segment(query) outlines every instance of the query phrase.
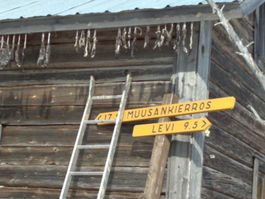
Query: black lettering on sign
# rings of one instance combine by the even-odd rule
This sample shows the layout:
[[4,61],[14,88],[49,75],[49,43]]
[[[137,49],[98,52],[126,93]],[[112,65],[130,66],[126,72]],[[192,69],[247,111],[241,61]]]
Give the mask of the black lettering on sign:
[[134,111],[134,117],[135,119],[140,117],[140,110],[136,110],[138,111]]
[[161,110],[161,115],[166,115],[167,113],[167,107],[162,107]]
[[174,129],[174,123],[167,123],[166,126],[166,131],[170,131],[169,130],[173,131]]
[[158,131],[160,133],[162,133],[162,130],[163,124],[159,124]]
[[192,111],[196,111],[197,109],[198,104],[197,103],[193,103],[192,106]]
[[173,114],[173,110],[174,108],[175,107],[171,106],[168,108],[168,113],[171,114],[169,113]]
[[142,110],[141,113],[141,117],[145,117],[147,112],[147,110]]
[[193,127],[191,128],[196,129],[198,126],[198,121],[195,121]]
[[156,134],[154,133],[156,133],[155,129],[155,125],[152,125],[152,133]]
[[128,118],[133,118],[133,111],[128,111],[127,118],[130,119]]
[[150,108],[148,111],[147,117],[148,116],[152,116],[152,110],[154,109]]
[[189,125],[189,122],[185,122],[184,124],[184,128],[187,129]]
[[156,108],[154,114],[155,115],[159,115],[159,110],[160,109]]
[[109,118],[108,116],[108,119],[105,120],[110,120],[112,118],[112,114],[108,114]]
[[176,105],[175,108],[174,112],[175,114],[178,113],[178,105]]
[[191,105],[190,104],[186,104],[184,110],[185,111],[189,112],[190,110]]
[[208,101],[207,104],[206,109],[210,109],[211,107],[212,102],[210,101]]
[[180,112],[180,114],[183,110],[183,104],[181,104],[180,106],[179,104],[178,112]]
[[166,131],[170,131],[169,130],[171,126],[171,124],[169,123],[164,124],[166,125]]
[[201,104],[200,102],[199,109],[202,110],[203,110],[205,106],[205,103],[203,101]]

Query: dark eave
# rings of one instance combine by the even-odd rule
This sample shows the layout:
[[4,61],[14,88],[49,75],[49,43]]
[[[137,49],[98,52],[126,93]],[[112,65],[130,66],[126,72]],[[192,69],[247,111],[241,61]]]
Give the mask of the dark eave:
[[[104,29],[121,27],[153,25],[162,24],[184,22],[192,22],[204,20],[217,20],[217,16],[211,12],[212,10],[209,5],[198,5],[196,6],[183,6],[171,8],[157,9],[151,9],[127,11],[116,13],[107,13],[87,14],[63,16],[55,16],[37,17],[13,20],[6,20],[0,21],[0,35],[45,32],[62,31],[84,29]],[[246,0],[242,3],[231,3],[227,4],[224,10],[225,14],[228,18],[241,18],[255,9],[258,5],[262,4],[265,0]]]

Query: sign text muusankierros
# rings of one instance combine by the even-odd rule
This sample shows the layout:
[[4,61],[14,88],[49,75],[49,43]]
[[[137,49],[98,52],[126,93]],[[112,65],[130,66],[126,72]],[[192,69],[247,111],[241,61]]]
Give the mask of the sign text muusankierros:
[[[174,104],[157,106],[142,108],[125,110],[123,120],[123,122],[137,121],[157,118],[166,117],[170,117],[174,116],[191,114],[207,112],[218,111],[224,110],[233,109],[235,105],[235,97],[225,97],[223,98],[218,98],[214,99],[204,100]],[[105,113],[100,113],[96,118],[96,120],[115,120],[117,116],[117,112],[107,112]]]

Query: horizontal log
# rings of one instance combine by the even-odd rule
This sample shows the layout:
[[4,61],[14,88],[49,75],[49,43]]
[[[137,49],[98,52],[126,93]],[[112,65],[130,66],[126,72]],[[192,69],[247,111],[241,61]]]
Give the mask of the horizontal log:
[[252,186],[251,186],[240,180],[229,175],[224,174],[216,170],[207,167],[203,167],[203,187],[208,189],[217,191],[218,192],[226,194],[232,197],[232,198],[245,199],[251,198],[251,192]]
[[[235,62],[243,68],[250,74],[251,74],[251,72],[241,56],[238,55],[234,52],[237,52],[237,48],[234,46],[230,40],[226,31],[224,31],[223,27],[219,27],[221,26],[215,28],[218,30],[218,34],[213,34],[212,37],[214,44],[218,43],[218,47],[222,53],[229,55],[229,57],[233,58]],[[250,43],[248,42],[244,43],[246,44],[246,45]]]
[[[227,111],[231,116],[233,118],[247,128],[248,128],[254,132],[258,135],[263,138],[265,137],[264,133],[265,131],[265,125],[261,122],[256,119],[252,113],[240,104],[238,103],[236,103],[236,105],[235,109],[231,111]],[[227,96],[228,94],[221,89],[221,88],[214,84],[215,83],[210,82],[210,98],[214,98],[223,96]]]
[[[31,187],[35,188],[42,187],[56,189],[61,189],[65,175],[68,166],[54,166],[56,165],[48,166],[12,166],[8,165],[6,166],[2,165],[0,168],[0,185],[10,187],[10,186],[27,187]],[[114,191],[142,192],[144,187],[146,176],[147,178],[147,168],[140,168],[128,167],[130,168],[123,167],[119,168],[115,167],[112,171],[110,177],[108,188],[109,190]],[[71,188],[80,188],[88,190],[97,190],[100,184],[101,176],[84,176],[80,177],[74,177],[73,181]],[[102,171],[104,167],[82,167],[81,170],[84,171]]]
[[[133,59],[129,56],[125,56],[116,58],[115,59],[112,57],[108,59],[104,59],[101,57],[97,59],[92,59],[86,60],[88,59],[81,58],[75,61],[71,60],[65,61],[67,60],[61,60],[57,62],[51,62],[45,70],[54,69],[68,69],[89,68],[109,68],[131,66],[140,66],[145,67],[149,65],[155,65],[159,64],[164,65],[169,65],[175,62],[175,57],[173,56],[165,57],[167,56],[160,57],[156,55],[155,57],[140,57]],[[32,61],[33,62],[28,62],[24,64],[22,69],[17,67],[16,63],[11,63],[11,65],[5,68],[3,68],[3,71],[17,71],[34,69],[36,70],[40,69],[41,70],[36,64],[36,62]]]
[[[205,141],[207,145],[213,148],[219,152],[250,168],[254,167],[253,166],[253,157],[256,156],[260,157],[264,160],[264,153],[265,153],[263,145],[264,145],[264,140],[255,137],[255,135],[243,128],[235,121],[226,117],[231,123],[235,123],[232,125],[225,123],[226,125],[219,126],[220,120],[213,119],[215,117],[210,117],[211,122],[215,125],[211,129],[211,133],[210,137],[206,138]],[[265,167],[259,167],[265,171]],[[221,142],[220,140],[225,140]]]
[[[89,86],[89,82],[86,84],[81,84],[39,85],[12,86],[8,87],[0,87],[0,106],[27,106],[36,105],[40,106],[63,105],[85,105],[88,95]],[[133,82],[131,87],[127,104],[135,105],[138,104],[151,104],[162,103],[162,97],[161,93],[166,93],[170,92],[171,86],[169,81],[150,81],[146,82]],[[106,84],[97,84],[95,88],[95,96],[104,95],[120,95],[124,88],[124,83],[112,83]],[[94,101],[94,104],[107,104],[111,105],[120,103],[120,98],[115,100],[98,100]]]
[[[45,199],[49,198],[50,199],[58,199],[60,191],[60,189],[39,188],[27,187],[0,187],[1,198],[6,199],[12,198],[15,199],[27,199],[32,198]],[[69,192],[69,197],[72,199],[95,199],[97,195],[96,191],[80,189],[71,189]],[[107,191],[105,199],[137,199],[141,198],[142,194],[143,193],[133,192],[113,192]]]
[[[68,165],[72,151],[72,147],[54,147],[46,146],[40,147],[36,146],[28,147],[9,147],[0,147],[0,151],[1,163],[3,165],[61,165]],[[132,166],[145,167],[149,165],[149,160],[151,156],[152,144],[148,143],[140,143],[136,142],[132,145],[128,145],[118,146],[114,162],[114,166]],[[108,149],[96,149],[94,150],[85,150],[80,153],[78,165],[83,166],[104,166],[107,154]]]
[[234,80],[234,78],[227,72],[226,72],[218,66],[214,64],[212,64],[211,72],[211,76],[210,80],[225,91],[228,95],[232,95],[236,98],[238,102],[246,107],[251,104],[259,113],[261,117],[265,117],[265,110],[258,108],[261,107],[265,107],[265,100],[255,95],[255,92],[250,91],[250,90],[243,85],[240,81]]
[[62,70],[58,69],[48,70],[37,70],[15,71],[4,71],[0,72],[0,86],[15,85],[41,84],[55,84],[66,83],[70,84],[77,83],[83,83],[87,84],[91,75],[93,75],[98,82],[110,82],[125,81],[125,77],[127,73],[131,73],[133,81],[162,80],[169,81],[173,72],[173,63],[168,65],[149,65],[145,67],[139,66],[120,67],[106,68],[72,69],[68,69]]
[[235,61],[233,57],[229,56],[231,54],[224,53],[220,50],[220,46],[216,44],[212,44],[212,62],[217,65],[221,67],[224,70],[229,73],[229,76],[233,77],[233,78],[236,82],[240,82],[240,84],[244,85],[247,89],[251,91],[256,95],[263,99],[265,98],[265,95],[263,90],[255,79],[255,78],[250,75],[249,74],[244,68],[240,67],[240,65]]
[[[244,165],[244,164],[238,162],[234,160],[230,157],[225,155],[218,151],[208,145],[205,145],[204,152],[204,166],[208,167],[213,169],[240,180],[245,183],[249,185],[252,185],[252,181],[253,169]],[[231,149],[226,149],[229,150],[233,150]],[[223,141],[226,142],[226,140]],[[214,133],[216,132],[211,132]],[[214,143],[217,144],[219,143]]]
[[[76,138],[79,125],[50,125],[48,126],[10,126],[4,127],[2,136],[1,145],[2,147],[6,146],[10,147],[15,146],[21,147],[40,146],[48,146],[52,147],[61,146],[68,146],[72,147]],[[106,143],[110,141],[112,134],[114,126],[110,125],[102,126],[92,125],[88,126],[86,130],[83,144],[87,144]],[[133,124],[127,125],[122,128],[120,137],[119,144],[125,146],[131,145],[134,146],[138,146],[148,144],[152,145],[153,141],[153,137],[139,138],[133,138],[132,135],[133,128]]]
[[[225,111],[227,112],[222,112],[210,113],[209,115],[211,119],[211,121],[213,121],[215,125],[224,130],[238,139],[250,146],[252,146],[258,151],[265,153],[263,145],[264,141],[264,138],[256,131],[258,131],[253,124],[253,122],[248,122],[247,120],[247,125],[245,125],[244,121],[242,124],[242,120],[235,117],[229,112],[231,111]],[[236,111],[235,109],[233,112]]]
[[202,193],[201,198],[204,199],[235,199],[235,198],[224,194],[207,188],[202,188]]

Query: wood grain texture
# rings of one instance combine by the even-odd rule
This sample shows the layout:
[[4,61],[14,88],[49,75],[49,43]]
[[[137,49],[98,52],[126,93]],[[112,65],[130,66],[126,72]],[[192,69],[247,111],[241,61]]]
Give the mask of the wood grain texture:
[[[53,199],[58,199],[60,191],[60,189],[53,189],[42,187],[43,188],[23,187],[3,187],[1,188],[0,189],[1,197],[4,199],[8,199],[12,198],[16,199],[23,198],[29,198],[48,199],[46,198]],[[80,189],[71,189],[69,192],[69,196],[73,199],[93,199],[97,196],[97,192],[95,191]],[[125,192],[109,192],[109,190],[106,194],[106,199],[122,199],[126,198],[131,199],[138,199],[140,198],[142,194],[141,193]]]
[[[17,106],[45,106],[68,105],[66,106],[85,105],[86,97],[88,93],[88,87],[89,81],[85,84],[66,84],[68,83],[57,85],[58,84],[35,85],[24,85],[18,86],[0,87],[0,107]],[[139,105],[144,104],[148,105],[155,104],[162,104],[162,98],[161,93],[167,93],[171,88],[171,83],[168,81],[148,81],[146,82],[132,82],[132,88],[129,94],[128,105]],[[95,95],[117,95],[121,93],[124,83],[118,82],[116,83],[104,83],[96,85]],[[93,103],[98,104],[105,104],[109,106],[115,104],[115,105],[119,104],[119,100],[98,100]]]
[[[170,148],[171,136],[163,135],[157,135],[159,136],[155,136],[150,163],[148,174],[144,191],[144,198],[149,199],[159,199],[162,191],[162,188],[164,180],[164,175],[169,153]],[[168,104],[177,103],[177,99],[172,92],[164,95],[163,100],[164,104]],[[158,123],[170,121],[170,119],[168,118],[159,118]]]

